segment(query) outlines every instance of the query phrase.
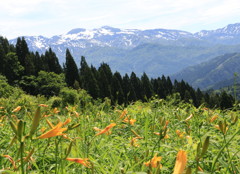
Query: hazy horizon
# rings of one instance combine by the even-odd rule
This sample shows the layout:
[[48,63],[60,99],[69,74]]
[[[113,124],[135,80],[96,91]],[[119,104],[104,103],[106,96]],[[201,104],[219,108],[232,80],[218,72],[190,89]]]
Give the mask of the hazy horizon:
[[103,26],[109,26],[124,29],[154,29],[158,28],[167,29],[173,29],[187,31],[193,33],[203,30],[213,30],[218,28],[222,28],[228,25],[240,22],[240,1],[236,0],[204,0],[200,1],[182,0],[177,1],[171,0],[134,0],[130,1],[126,0],[117,0],[113,1],[107,0],[91,0],[87,1],[77,0],[71,0],[67,1],[61,0],[24,0],[20,1],[14,0],[5,1],[1,0],[0,13],[0,18],[1,22],[0,27],[0,35],[1,35],[10,39],[20,36],[32,36],[41,35],[48,37],[66,33],[72,29],[77,28],[83,28],[90,29],[99,28]]

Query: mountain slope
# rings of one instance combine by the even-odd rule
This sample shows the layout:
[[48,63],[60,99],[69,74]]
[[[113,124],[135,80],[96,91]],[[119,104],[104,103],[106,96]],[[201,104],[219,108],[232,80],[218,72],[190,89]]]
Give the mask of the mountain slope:
[[202,40],[208,41],[214,44],[239,44],[240,42],[240,23],[235,23],[237,24],[230,24],[223,28],[221,28],[214,30],[203,30],[194,34],[194,36]]
[[215,58],[209,61],[202,63],[201,64],[189,67],[176,74],[171,77],[174,79],[180,80],[182,79],[190,83],[193,87],[197,88],[198,87],[202,89],[210,88],[212,87],[216,89],[216,88],[223,87],[225,83],[225,85],[230,85],[231,83],[230,82],[232,78],[232,83],[233,85],[233,81],[234,73],[240,73],[240,53],[234,53],[230,54],[226,54]]
[[[68,47],[79,66],[80,57],[85,56],[88,63],[97,66],[103,62],[109,63],[114,70],[118,70],[122,73],[127,73],[134,71],[139,75],[145,71],[149,76],[154,77],[159,76],[163,74],[168,75],[175,73],[188,66],[196,64],[226,53],[237,52],[239,47],[237,44],[240,44],[240,24],[232,24],[223,28],[209,31],[203,31],[193,34],[189,32],[177,30],[159,29],[144,30],[132,29],[122,29],[106,26],[95,29],[86,29],[80,28],[74,29],[65,34],[53,36],[50,39],[43,36],[26,36],[25,38],[29,46],[30,50],[42,53],[46,51],[50,46],[57,55],[61,64],[65,62],[65,52]],[[16,43],[16,38],[13,40],[9,41],[14,44]]]

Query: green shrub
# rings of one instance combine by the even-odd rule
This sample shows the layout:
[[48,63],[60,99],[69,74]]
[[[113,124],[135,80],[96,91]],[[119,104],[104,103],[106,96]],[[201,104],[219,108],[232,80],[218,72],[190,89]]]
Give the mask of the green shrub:
[[69,88],[63,88],[60,92],[60,97],[62,97],[62,103],[63,107],[69,105],[75,105],[79,103],[78,96],[78,95],[77,91]]

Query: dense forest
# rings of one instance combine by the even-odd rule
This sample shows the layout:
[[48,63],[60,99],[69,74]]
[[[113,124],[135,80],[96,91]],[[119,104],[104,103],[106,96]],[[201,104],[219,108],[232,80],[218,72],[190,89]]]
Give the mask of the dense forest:
[[145,72],[140,78],[134,73],[122,75],[118,72],[112,72],[108,64],[103,63],[97,68],[93,66],[89,66],[84,56],[82,56],[78,66],[68,49],[66,51],[66,62],[61,66],[56,55],[50,48],[44,54],[40,54],[37,52],[31,52],[24,38],[18,38],[16,45],[10,44],[6,38],[0,37],[0,75],[1,73],[0,83],[5,79],[10,85],[19,87],[27,93],[33,95],[43,95],[47,97],[58,96],[61,89],[65,87],[76,89],[84,89],[91,95],[93,99],[100,99],[109,98],[112,104],[122,104],[126,105],[137,100],[148,101],[151,97],[156,97],[165,99],[167,96],[171,95],[181,100],[192,103],[197,107],[203,104],[207,107],[212,108],[219,108],[224,109],[232,107],[235,102],[233,97],[225,92],[217,93],[219,94],[203,92],[199,89],[196,90],[187,83],[183,81],[173,81],[168,77],[163,76],[156,78],[149,78]]

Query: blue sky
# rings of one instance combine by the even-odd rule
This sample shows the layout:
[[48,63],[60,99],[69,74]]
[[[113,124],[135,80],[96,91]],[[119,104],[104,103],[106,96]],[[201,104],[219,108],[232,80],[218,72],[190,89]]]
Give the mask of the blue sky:
[[188,31],[193,33],[204,29],[210,30],[225,27],[227,24],[240,22],[240,0],[0,0],[0,35],[1,35],[10,39],[20,36],[33,35],[41,35],[49,37],[54,35],[63,34],[74,28],[86,28],[90,29],[94,28],[98,28],[106,25],[126,29],[151,29],[155,28],[176,29]]

